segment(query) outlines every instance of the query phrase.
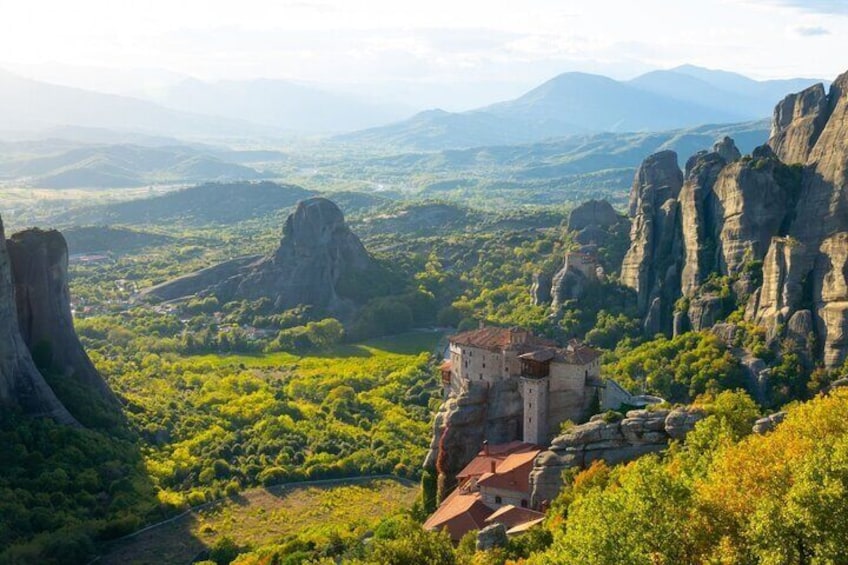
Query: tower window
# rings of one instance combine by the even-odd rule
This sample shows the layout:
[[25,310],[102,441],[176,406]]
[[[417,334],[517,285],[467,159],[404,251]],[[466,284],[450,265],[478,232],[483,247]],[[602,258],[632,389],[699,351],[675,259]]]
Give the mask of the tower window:
[[527,508],[528,506],[528,502],[526,499],[522,499],[521,502],[521,507],[523,508]]
[[502,497],[498,496],[496,496],[495,499],[495,503],[497,504],[501,504],[502,502]]

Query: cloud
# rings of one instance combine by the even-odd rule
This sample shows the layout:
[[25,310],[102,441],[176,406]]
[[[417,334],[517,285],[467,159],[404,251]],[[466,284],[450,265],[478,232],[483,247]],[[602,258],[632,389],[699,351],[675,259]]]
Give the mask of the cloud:
[[797,35],[805,37],[810,37],[830,35],[830,31],[822,26],[799,26],[792,29],[792,31]]
[[833,14],[848,15],[848,3],[844,0],[754,0],[758,3],[775,5],[793,8],[806,12],[826,14]]

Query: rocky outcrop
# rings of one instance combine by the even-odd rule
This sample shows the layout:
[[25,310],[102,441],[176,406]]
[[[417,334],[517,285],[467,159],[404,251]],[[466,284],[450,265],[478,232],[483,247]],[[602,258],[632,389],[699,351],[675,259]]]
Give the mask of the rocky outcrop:
[[759,419],[754,423],[753,432],[761,435],[774,430],[778,425],[784,421],[787,414],[786,412],[781,411]]
[[696,422],[705,417],[705,412],[694,408],[679,408],[672,410],[630,410],[622,420],[606,422],[603,415],[595,416],[588,423],[575,427],[554,439],[548,451],[543,452],[536,458],[530,478],[532,490],[532,505],[539,508],[544,501],[553,501],[562,486],[562,474],[565,469],[573,467],[586,468],[595,460],[604,460],[607,464],[612,465],[632,460],[640,456],[665,449],[671,440],[684,438],[687,433],[693,429]]
[[588,286],[598,281],[598,266],[592,255],[578,252],[567,253],[562,267],[553,277],[551,289],[552,305],[552,310],[557,313],[566,301],[577,300],[584,294]]
[[753,312],[753,321],[765,327],[773,337],[780,326],[790,317],[792,312],[801,303],[804,286],[804,279],[808,271],[811,258],[805,245],[790,237],[774,237],[763,262],[763,283],[760,291],[752,296],[748,311]]
[[725,300],[720,296],[714,293],[708,293],[691,299],[688,312],[689,326],[693,331],[697,331],[710,328],[727,314],[725,304]]
[[264,258],[260,255],[254,255],[230,260],[177,278],[143,290],[141,294],[147,298],[160,301],[169,301],[195,295],[208,293],[219,286],[234,278],[243,277],[250,267],[258,263]]
[[569,216],[567,227],[577,242],[583,245],[599,244],[603,245],[610,236],[610,234],[627,221],[617,213],[610,203],[604,200],[590,200],[582,203],[573,210]]
[[15,291],[12,268],[1,220],[0,222],[0,404],[19,409],[28,414],[49,417],[63,424],[76,424],[76,420],[62,404],[36,367],[29,350],[21,335],[18,320],[18,309],[15,299]]
[[816,84],[796,94],[789,95],[775,107],[771,132],[768,144],[772,147],[780,159],[785,163],[791,164],[807,162],[810,152],[819,137],[827,119],[829,103],[823,84]]
[[485,382],[480,383],[470,382],[459,394],[450,396],[441,406],[435,417],[431,445],[423,467],[438,473],[443,481],[452,482],[456,474],[479,452],[484,441],[494,444],[501,444],[520,439],[523,419],[523,406],[519,379],[509,379],[493,383],[487,387]]
[[623,260],[621,271],[621,283],[636,291],[638,311],[643,315],[654,312],[652,323],[647,325],[670,330],[673,304],[679,295],[682,249],[679,233],[679,204],[678,199],[683,183],[683,176],[678,165],[676,152],[663,151],[648,157],[638,169],[630,194],[629,215],[631,219],[631,244]]
[[371,259],[361,242],[350,230],[346,224],[341,210],[331,201],[324,198],[312,198],[300,202],[295,211],[286,221],[280,246],[274,254],[255,266],[239,283],[234,293],[234,298],[245,299],[271,298],[278,309],[284,310],[303,304],[335,311],[343,308],[345,299],[340,295],[338,285],[342,279],[367,270],[371,264]]
[[716,262],[718,248],[715,236],[716,224],[720,221],[717,217],[720,213],[713,188],[721,171],[727,163],[717,152],[702,151],[690,158],[686,165],[686,178],[679,197],[681,216],[681,227],[684,250],[684,263],[681,274],[681,293],[686,296],[691,296],[700,284],[712,270]]
[[168,282],[144,291],[152,298],[168,300],[202,294],[215,295],[223,302],[242,299],[251,300],[270,298],[278,311],[305,305],[328,310],[343,319],[357,306],[346,294],[349,287],[362,286],[357,277],[372,268],[373,261],[358,238],[346,225],[342,212],[332,201],[318,197],[301,201],[295,210],[286,220],[280,245],[274,253],[264,258],[248,257],[227,262]]
[[552,278],[546,274],[541,272],[537,272],[533,274],[531,289],[530,289],[532,304],[535,306],[541,306],[550,303],[552,298],[551,294],[552,286]]
[[719,253],[711,267],[723,275],[739,276],[748,263],[763,260],[773,236],[786,234],[800,188],[800,178],[794,178],[791,170],[778,160],[773,151],[767,146],[756,148],[750,159],[729,164],[721,171],[714,187],[717,209],[716,224],[711,230]]
[[14,234],[7,243],[15,285],[17,316],[21,335],[39,367],[63,379],[70,379],[90,393],[98,395],[103,400],[116,406],[117,400],[86,354],[75,332],[70,304],[70,294],[68,286],[68,249],[64,237],[57,231],[43,231],[35,229]]
[[826,366],[833,367],[841,365],[848,354],[848,232],[840,232],[825,239],[821,246],[814,273],[814,294],[816,301],[817,323],[817,333],[821,338],[823,347],[822,358]]

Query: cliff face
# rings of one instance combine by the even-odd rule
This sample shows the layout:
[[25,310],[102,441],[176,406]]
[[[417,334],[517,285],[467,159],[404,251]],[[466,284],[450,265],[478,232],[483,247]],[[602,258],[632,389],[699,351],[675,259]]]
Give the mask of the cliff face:
[[70,295],[68,285],[68,249],[64,237],[57,231],[29,230],[13,235],[7,243],[15,284],[16,307],[20,333],[38,365],[66,379],[72,379],[110,403],[117,403],[113,394],[93,365],[81,345],[74,329],[70,305]]
[[26,343],[21,335],[18,320],[18,308],[15,301],[15,288],[11,262],[2,225],[0,219],[0,404],[16,407],[31,415],[50,417],[63,424],[76,424],[76,421],[58,399],[36,367]]
[[637,291],[638,312],[646,316],[646,331],[651,332],[670,330],[672,306],[679,294],[682,249],[680,233],[680,209],[679,198],[684,178],[679,168],[676,152],[664,151],[647,157],[638,170],[631,190],[629,212],[631,220],[631,245],[623,260],[621,271],[621,282]]
[[824,126],[828,111],[828,100],[823,85],[817,84],[799,93],[789,95],[777,105],[774,111],[772,127],[768,145],[772,147],[782,161],[789,164],[806,163],[810,153]]
[[523,414],[523,404],[517,378],[493,383],[490,387],[472,382],[459,395],[448,398],[442,405],[435,419],[431,447],[424,463],[424,468],[439,473],[441,482],[448,482],[443,492],[453,483],[456,474],[480,451],[484,439],[494,445],[520,439]]
[[[722,140],[709,152],[700,152],[686,164],[685,179],[678,190],[677,156],[667,151],[649,157],[638,171],[631,194],[631,246],[622,266],[622,283],[636,289],[647,332],[681,330],[685,318],[695,330],[711,325],[726,312],[726,307],[705,282],[714,275],[731,277],[734,302],[746,305],[746,318],[765,326],[773,338],[782,336],[795,313],[810,310],[820,350],[816,353],[829,368],[842,362],[848,352],[848,294],[845,284],[845,263],[848,223],[848,72],[835,80],[828,94],[820,84],[786,98],[776,106],[769,145],[757,148],[751,156],[742,158],[729,139]],[[683,295],[689,299],[690,309],[686,318],[673,314],[669,305]]]

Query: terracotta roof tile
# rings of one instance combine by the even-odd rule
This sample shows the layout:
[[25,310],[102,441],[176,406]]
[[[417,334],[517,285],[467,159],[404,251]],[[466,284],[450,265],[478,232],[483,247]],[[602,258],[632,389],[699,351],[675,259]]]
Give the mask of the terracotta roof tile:
[[488,447],[488,455],[482,449],[476,457],[463,468],[457,475],[457,479],[464,479],[472,477],[477,477],[483,474],[491,471],[491,465],[494,461],[497,468],[510,454],[534,451],[534,453],[539,453],[539,447],[533,444],[526,443],[519,441],[514,441],[509,443],[492,445]]
[[456,490],[447,497],[433,514],[428,518],[423,527],[428,530],[439,530],[446,529],[453,540],[457,541],[470,530],[485,528],[485,519],[494,511],[484,504],[480,498],[479,493],[464,494]]
[[487,524],[500,523],[504,525],[507,530],[528,522],[544,519],[545,514],[526,508],[517,507],[513,505],[508,505],[498,509],[485,520]]
[[533,347],[556,346],[555,342],[535,336],[532,332],[526,330],[514,328],[486,327],[480,329],[463,332],[450,337],[451,342],[458,345],[463,345],[499,351],[511,346],[522,346],[522,348]]

